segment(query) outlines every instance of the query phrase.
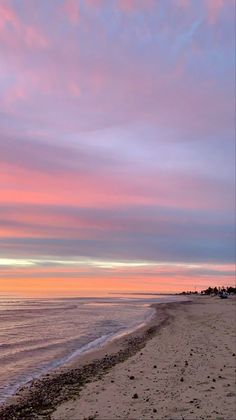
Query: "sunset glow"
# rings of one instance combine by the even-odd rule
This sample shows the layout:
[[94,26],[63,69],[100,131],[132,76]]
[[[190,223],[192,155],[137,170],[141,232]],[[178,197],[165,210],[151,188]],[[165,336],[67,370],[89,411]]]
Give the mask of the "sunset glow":
[[0,0],[0,105],[0,293],[80,295],[87,293],[107,293],[116,291],[171,292],[215,286],[235,285],[235,186],[234,176],[235,154],[234,96],[235,88],[234,74],[235,62],[234,28],[235,0],[67,0],[30,2],[26,0]]

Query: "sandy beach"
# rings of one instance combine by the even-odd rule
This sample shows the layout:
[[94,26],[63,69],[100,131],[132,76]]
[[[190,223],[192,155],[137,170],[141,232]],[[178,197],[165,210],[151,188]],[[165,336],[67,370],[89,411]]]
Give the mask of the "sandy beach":
[[217,298],[204,298],[198,298],[192,305],[169,305],[167,310],[171,318],[171,322],[160,330],[159,334],[153,339],[148,342],[143,350],[123,363],[118,365],[107,374],[102,380],[93,382],[87,385],[80,394],[80,398],[61,405],[52,416],[54,420],[87,418],[110,419],[120,418],[125,419],[147,419],[151,418],[162,419],[227,419],[231,420],[235,419],[236,407],[235,370],[236,366],[235,347],[236,343],[235,338],[235,299],[221,300]]
[[236,409],[236,388],[235,384],[236,372],[236,338],[235,334],[236,320],[236,301],[234,297],[224,300],[218,298],[198,297],[187,303],[174,303],[157,305],[157,315],[150,325],[132,335],[121,339],[95,353],[91,353],[70,366],[65,367],[42,379],[34,381],[32,386],[21,391],[18,396],[11,398],[0,413],[0,419],[44,418],[56,420],[73,419],[152,419],[223,419],[234,420]]

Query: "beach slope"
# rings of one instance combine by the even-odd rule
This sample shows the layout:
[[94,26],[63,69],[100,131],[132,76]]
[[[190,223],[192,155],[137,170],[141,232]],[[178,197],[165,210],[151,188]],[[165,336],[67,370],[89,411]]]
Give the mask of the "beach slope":
[[100,419],[152,419],[226,419],[231,420],[235,419],[236,405],[236,391],[235,387],[236,367],[235,347],[236,343],[235,331],[236,315],[235,297],[224,300],[217,298],[200,297],[195,299],[193,303],[188,305],[168,305],[167,309],[171,322],[167,322],[153,338],[147,342],[145,347],[123,362],[116,365],[104,376],[100,379],[87,384],[80,393],[79,397],[59,405],[52,415],[53,420],[63,420],[67,418],[73,420],[93,418]]

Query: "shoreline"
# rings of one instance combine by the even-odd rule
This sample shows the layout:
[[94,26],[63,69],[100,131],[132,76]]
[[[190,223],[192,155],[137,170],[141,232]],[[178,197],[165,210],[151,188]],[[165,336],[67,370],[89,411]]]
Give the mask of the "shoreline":
[[151,312],[141,321],[133,325],[128,328],[124,329],[119,332],[109,333],[104,339],[104,336],[99,337],[89,342],[71,353],[69,353],[60,359],[52,361],[51,367],[42,367],[41,372],[37,374],[33,375],[29,374],[28,378],[21,381],[10,388],[10,390],[4,399],[0,400],[0,410],[9,400],[14,399],[21,389],[30,387],[31,383],[46,376],[47,375],[59,370],[66,369],[74,366],[76,367],[82,363],[80,362],[88,359],[94,359],[96,354],[102,353],[103,349],[109,348],[113,342],[118,342],[124,337],[134,334],[142,328],[145,328],[151,321],[155,317],[156,311],[152,304],[147,307]]
[[156,304],[156,316],[149,324],[129,335],[116,340],[94,352],[85,355],[70,365],[59,369],[33,382],[30,387],[25,387],[16,395],[7,401],[0,410],[0,420],[29,420],[33,419],[60,420],[68,419],[73,420],[109,420],[119,418],[133,420],[161,419],[184,420],[233,420],[236,407],[236,297],[224,300],[214,297],[197,297],[189,301]]
[[155,336],[161,328],[170,323],[172,317],[168,312],[169,306],[173,309],[193,302],[189,300],[182,301],[165,303],[157,303],[149,305],[157,310],[153,317],[143,326],[139,327],[133,331],[108,342],[103,346],[80,355],[64,365],[59,367],[21,387],[18,391],[6,400],[0,407],[0,416],[1,420],[33,419],[42,416],[49,419],[51,414],[57,406],[65,401],[78,395],[81,390],[87,383],[103,376],[116,365],[123,362],[145,347],[146,342]]
[[168,305],[165,309],[168,319],[164,324],[139,351],[127,358],[121,363],[115,365],[103,375],[89,382],[80,390],[79,394],[68,401],[58,405],[49,418],[53,420],[112,420],[119,419],[160,420],[231,420],[235,418],[236,406],[236,297],[223,300],[218,297],[198,297],[189,304]]

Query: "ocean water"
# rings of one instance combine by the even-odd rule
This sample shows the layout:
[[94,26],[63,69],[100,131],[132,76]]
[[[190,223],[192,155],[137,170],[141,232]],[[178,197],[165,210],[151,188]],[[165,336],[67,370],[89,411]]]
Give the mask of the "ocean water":
[[134,330],[150,319],[155,311],[150,305],[156,302],[166,302],[172,300],[178,300],[178,297],[167,296],[143,297],[138,296],[132,297],[126,295],[122,297],[90,298],[29,298],[25,299],[19,298],[0,297],[0,402],[4,402],[8,396],[12,395],[20,386],[58,366],[62,365],[83,353],[95,349],[118,336]]

